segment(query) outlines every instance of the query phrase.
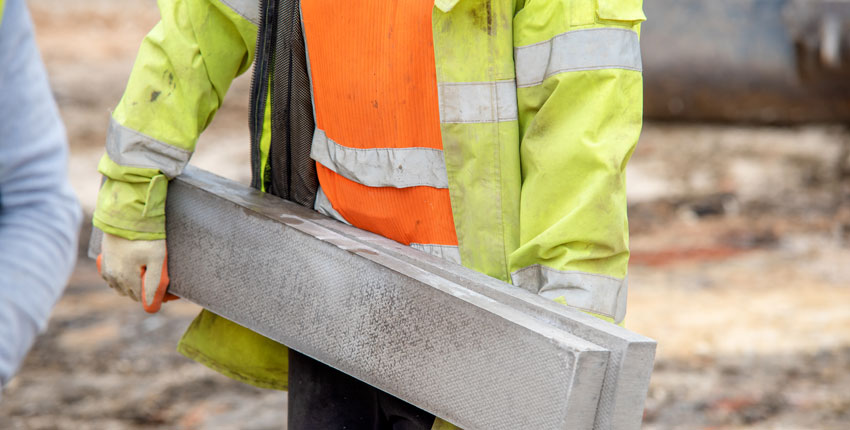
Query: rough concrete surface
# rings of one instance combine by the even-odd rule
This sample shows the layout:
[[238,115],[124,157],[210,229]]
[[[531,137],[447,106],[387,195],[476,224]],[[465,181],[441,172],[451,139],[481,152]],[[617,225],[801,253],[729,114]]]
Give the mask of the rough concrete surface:
[[[820,125],[780,128],[694,124],[647,124],[628,172],[632,255],[627,328],[658,340],[658,352],[644,419],[646,429],[850,429],[850,188],[849,134],[846,128]],[[181,301],[167,304],[158,316],[146,316],[136,304],[112,293],[98,277],[90,262],[82,259],[47,329],[0,401],[0,429],[285,429],[286,393],[256,389],[230,380],[175,353],[176,341],[199,308]],[[30,0],[44,57],[70,137],[72,153],[71,180],[90,214],[99,178],[94,172],[102,149],[108,113],[119,98],[142,36],[158,20],[154,1]],[[236,81],[223,107],[202,140],[193,164],[245,183],[248,179],[247,106],[248,78]]]

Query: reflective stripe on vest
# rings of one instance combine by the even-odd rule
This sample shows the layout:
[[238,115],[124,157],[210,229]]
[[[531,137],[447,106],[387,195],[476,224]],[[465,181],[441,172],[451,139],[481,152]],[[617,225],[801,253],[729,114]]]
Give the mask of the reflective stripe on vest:
[[614,68],[641,71],[642,67],[638,34],[632,30],[619,28],[592,28],[565,32],[543,42],[515,48],[517,87],[527,87],[541,84],[546,78],[562,72],[606,69]]
[[317,191],[316,197],[314,205],[314,209],[319,213],[329,217],[345,224],[351,225],[344,217],[335,210],[320,186]]
[[[443,259],[459,264],[461,264],[461,259],[458,246],[432,244],[410,243],[409,246],[413,248]],[[314,206],[314,210],[322,214],[332,218],[340,222],[351,225],[350,223],[335,210],[321,188],[318,189]]]
[[433,148],[410,147],[402,148],[352,148],[341,145],[328,138],[324,131],[317,128],[313,137],[311,157],[322,165],[355,182],[373,187],[386,187],[403,188],[415,186],[428,186],[436,188],[448,188],[445,166],[442,150]]

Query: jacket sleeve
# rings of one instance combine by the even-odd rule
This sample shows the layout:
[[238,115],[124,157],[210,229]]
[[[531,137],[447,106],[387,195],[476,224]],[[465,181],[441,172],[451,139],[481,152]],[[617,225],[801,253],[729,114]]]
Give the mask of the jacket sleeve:
[[164,210],[167,181],[180,173],[189,160],[198,137],[211,121],[234,78],[248,69],[253,61],[259,8],[254,0],[158,0],[161,20],[143,40],[124,95],[110,118],[105,155],[101,159],[98,170],[107,178],[99,194],[93,224],[106,232],[130,239],[161,239],[165,237]]
[[642,78],[638,37],[640,24],[644,19],[640,0],[556,0],[548,2],[529,2],[515,15],[514,34],[517,89],[521,143],[520,150],[522,174],[520,218],[520,247],[509,256],[512,282],[543,296],[618,322],[624,318],[627,290],[626,275],[629,255],[625,187],[625,168],[638,139],[642,121]]
[[48,83],[47,76],[36,46],[31,20],[26,11],[24,0],[5,1],[5,14],[0,30],[0,150],[0,386],[5,385],[19,366],[39,331],[44,329],[53,306],[62,293],[75,262],[77,240],[82,213],[67,178],[68,149],[64,129]]

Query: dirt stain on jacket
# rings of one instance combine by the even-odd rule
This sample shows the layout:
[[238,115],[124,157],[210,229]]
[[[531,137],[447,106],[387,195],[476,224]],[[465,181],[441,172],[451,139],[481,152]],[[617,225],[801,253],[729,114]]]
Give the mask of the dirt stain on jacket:
[[485,1],[483,4],[472,8],[468,12],[474,25],[490,35],[494,35],[493,20],[491,1]]

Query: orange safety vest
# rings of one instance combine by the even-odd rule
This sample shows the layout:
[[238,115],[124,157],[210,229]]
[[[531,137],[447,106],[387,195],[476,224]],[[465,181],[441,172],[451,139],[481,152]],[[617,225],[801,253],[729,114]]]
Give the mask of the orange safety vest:
[[[315,0],[303,0],[301,9],[313,88],[316,127],[332,142],[348,150],[418,148],[432,148],[441,158],[442,143],[432,29],[433,0],[418,0],[407,2],[386,2]],[[448,188],[438,188],[428,185],[389,183],[384,186],[372,186],[349,179],[317,162],[317,170],[320,186],[335,210],[352,225],[406,244],[457,246],[457,241]],[[400,170],[416,167],[397,163]]]

